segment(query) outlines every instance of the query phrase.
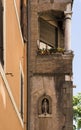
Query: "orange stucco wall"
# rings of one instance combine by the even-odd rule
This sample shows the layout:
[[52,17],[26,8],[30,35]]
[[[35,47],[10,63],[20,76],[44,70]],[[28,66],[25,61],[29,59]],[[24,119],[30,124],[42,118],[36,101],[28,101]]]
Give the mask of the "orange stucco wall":
[[2,76],[0,74],[0,130],[23,130],[24,128],[21,122],[20,121],[18,116],[14,108],[14,106],[11,99],[8,91],[7,88],[6,84],[5,84]]
[[[22,65],[22,70],[24,66],[24,46],[21,33],[21,29],[19,25],[20,24],[18,20],[19,16],[18,14],[17,16],[18,11],[18,7],[17,4],[15,7],[14,1],[15,0],[9,0],[7,1],[6,2],[6,43],[5,47],[6,51],[5,64],[6,75],[11,88],[12,92],[17,104],[17,105],[19,109],[20,101],[20,62]],[[18,2],[17,3],[18,5]],[[16,7],[17,6],[17,9]]]
[[[4,35],[5,33],[4,40],[4,68],[1,67],[1,63],[0,66],[0,103],[0,130],[26,130],[26,122],[24,125],[24,121],[25,123],[27,119],[26,118],[27,108],[26,110],[27,95],[26,90],[27,92],[26,83],[26,48],[26,44],[24,44],[22,35],[21,31],[20,22],[20,0],[6,0],[4,6],[5,10],[4,13]],[[22,120],[20,112],[20,91],[21,75],[21,71],[23,72],[24,78],[24,98],[23,96],[24,104],[24,119]]]

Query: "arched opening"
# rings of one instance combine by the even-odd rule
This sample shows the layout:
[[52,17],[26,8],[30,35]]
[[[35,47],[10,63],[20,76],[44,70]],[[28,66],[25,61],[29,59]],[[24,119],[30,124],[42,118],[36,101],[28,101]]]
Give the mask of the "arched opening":
[[47,95],[43,95],[43,96],[39,98],[38,103],[38,114],[40,115],[44,114],[42,115],[51,114],[52,114],[52,102],[51,97]]
[[45,97],[42,101],[42,102],[41,106],[42,114],[49,114],[49,100],[46,98]]

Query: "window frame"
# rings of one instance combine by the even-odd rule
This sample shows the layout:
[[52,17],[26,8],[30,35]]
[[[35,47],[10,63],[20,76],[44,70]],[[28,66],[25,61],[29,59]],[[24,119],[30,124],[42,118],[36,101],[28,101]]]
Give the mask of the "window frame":
[[[52,24],[46,20],[40,17],[39,18],[38,22],[39,20],[38,24],[39,22],[39,43],[40,46],[40,41],[41,42],[47,45],[48,46],[49,46],[53,48],[58,48],[58,26],[56,26]],[[51,26],[52,33],[54,31],[55,31],[54,35],[55,39],[52,40],[55,40],[55,42],[51,43],[50,44],[48,40],[47,42],[44,38],[44,41],[42,37],[41,39],[41,35],[42,33],[41,32],[42,28],[41,30],[42,26],[41,28],[42,24],[41,26],[42,23],[43,22],[43,26],[44,26],[45,21],[48,26],[50,26],[48,28],[49,30]],[[40,49],[40,47],[39,45],[39,49]],[[53,36],[51,37],[53,38]],[[43,29],[44,29],[45,28],[43,28]],[[54,29],[54,30],[53,31],[53,29]],[[42,22],[41,22],[41,21],[42,21]]]
[[3,49],[4,51],[4,47],[3,34],[3,26],[4,22],[3,24],[4,19],[2,18],[4,18],[3,14],[4,16],[3,8],[3,4],[1,0],[0,2],[0,18],[1,16],[0,25],[0,62],[2,65],[3,67],[4,65],[4,53]]
[[23,35],[23,0],[20,0],[20,22],[22,35]]
[[22,120],[24,120],[24,74],[21,63],[20,64],[20,112]]

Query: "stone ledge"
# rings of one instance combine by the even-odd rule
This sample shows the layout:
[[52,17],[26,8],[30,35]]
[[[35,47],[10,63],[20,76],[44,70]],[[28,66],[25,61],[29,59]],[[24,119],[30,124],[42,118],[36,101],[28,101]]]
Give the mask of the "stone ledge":
[[37,117],[41,118],[52,118],[52,114],[42,114]]

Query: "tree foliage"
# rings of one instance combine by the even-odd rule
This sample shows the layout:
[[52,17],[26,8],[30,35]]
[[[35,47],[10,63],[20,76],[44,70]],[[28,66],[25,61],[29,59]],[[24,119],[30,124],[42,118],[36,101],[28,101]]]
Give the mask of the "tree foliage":
[[79,93],[75,96],[73,96],[73,118],[74,124],[73,127],[74,125],[74,130],[80,130],[81,128],[81,93]]

